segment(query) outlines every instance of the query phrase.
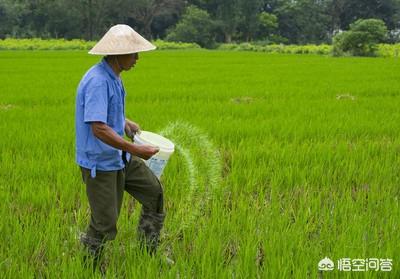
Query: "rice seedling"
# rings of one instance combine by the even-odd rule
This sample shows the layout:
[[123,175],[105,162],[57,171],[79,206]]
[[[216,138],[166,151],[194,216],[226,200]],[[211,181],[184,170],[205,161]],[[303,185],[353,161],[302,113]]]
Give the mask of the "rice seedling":
[[[118,226],[118,237],[106,247],[107,278],[359,278],[398,278],[399,230],[400,134],[399,62],[394,58],[336,58],[313,55],[294,55],[200,50],[164,51],[142,54],[134,71],[123,73],[126,96],[126,115],[140,124],[143,130],[159,132],[174,141],[177,148],[162,176],[167,214],[160,253],[154,257],[141,253],[136,242],[136,229],[140,206],[126,194]],[[89,210],[79,169],[74,163],[74,107],[76,87],[84,72],[99,59],[80,51],[1,51],[0,118],[0,196],[1,200],[0,271],[3,278],[100,278],[82,265],[82,250],[76,237],[87,225]],[[359,272],[339,271],[338,261],[344,259],[375,259],[379,259],[380,269],[392,259],[392,271],[372,270]],[[319,272],[318,263],[326,257],[334,262],[335,270]],[[162,254],[167,254],[176,262],[173,266],[162,261]]]

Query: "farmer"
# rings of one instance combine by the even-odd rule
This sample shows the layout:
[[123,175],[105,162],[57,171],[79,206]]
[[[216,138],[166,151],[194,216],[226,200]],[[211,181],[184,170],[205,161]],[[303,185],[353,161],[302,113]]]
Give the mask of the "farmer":
[[76,162],[80,167],[91,211],[91,217],[86,233],[82,235],[80,240],[97,262],[100,257],[104,243],[115,238],[117,233],[117,221],[120,211],[124,191],[126,191],[143,205],[138,226],[138,233],[141,243],[150,253],[154,253],[158,245],[160,232],[165,216],[163,208],[163,193],[162,186],[157,178],[141,159],[148,159],[157,153],[159,149],[148,145],[136,145],[123,138],[124,132],[130,138],[140,132],[139,125],[125,117],[125,90],[120,75],[122,71],[127,71],[133,68],[139,58],[138,52],[154,50],[155,46],[142,37],[127,25],[114,25],[88,53],[105,56],[101,62],[92,67],[83,77],[77,89],[76,106]]

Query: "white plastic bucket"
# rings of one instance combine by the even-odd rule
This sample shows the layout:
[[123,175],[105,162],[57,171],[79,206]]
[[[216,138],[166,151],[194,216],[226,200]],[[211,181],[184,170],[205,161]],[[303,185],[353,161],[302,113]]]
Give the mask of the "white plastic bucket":
[[141,131],[141,133],[134,136],[134,142],[140,145],[145,144],[154,146],[160,148],[159,152],[154,155],[149,159],[145,161],[146,165],[150,168],[157,177],[160,178],[167,163],[170,157],[174,151],[174,145],[171,141],[166,138],[154,133],[146,131]]

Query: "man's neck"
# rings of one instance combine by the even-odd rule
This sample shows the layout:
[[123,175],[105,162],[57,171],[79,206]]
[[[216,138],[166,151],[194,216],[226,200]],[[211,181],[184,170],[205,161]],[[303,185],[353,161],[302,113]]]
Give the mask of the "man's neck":
[[118,78],[119,76],[120,78],[121,69],[120,71],[120,66],[118,64],[117,60],[115,58],[111,59],[108,57],[107,56],[106,61]]

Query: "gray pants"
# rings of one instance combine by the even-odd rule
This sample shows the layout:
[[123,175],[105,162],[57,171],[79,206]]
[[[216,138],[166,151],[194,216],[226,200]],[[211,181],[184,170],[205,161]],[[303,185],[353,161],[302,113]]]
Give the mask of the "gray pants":
[[92,179],[89,169],[81,168],[83,180],[86,185],[86,191],[90,206],[91,212],[91,217],[85,239],[81,240],[86,246],[93,246],[95,249],[106,241],[115,239],[117,232],[117,222],[121,207],[124,191],[126,191],[142,204],[142,210],[138,228],[139,237],[146,245],[149,250],[156,250],[159,239],[159,234],[162,227],[165,215],[163,208],[163,191],[162,186],[157,178],[141,159],[133,155],[124,169],[117,171],[96,171],[96,177]]

